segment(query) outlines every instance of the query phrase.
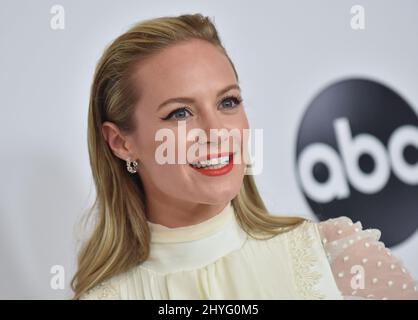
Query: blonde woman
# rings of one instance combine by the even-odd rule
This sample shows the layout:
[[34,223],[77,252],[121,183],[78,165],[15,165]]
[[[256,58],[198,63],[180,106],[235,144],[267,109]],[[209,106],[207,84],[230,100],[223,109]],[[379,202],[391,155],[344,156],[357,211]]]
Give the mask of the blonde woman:
[[[173,17],[162,17],[141,22],[120,36],[107,47],[97,66],[92,86],[88,119],[88,143],[91,166],[97,193],[95,204],[96,224],[91,236],[79,253],[78,269],[72,282],[75,299],[331,299],[354,298],[387,299],[417,298],[414,281],[402,265],[379,240],[379,230],[362,230],[361,224],[344,217],[317,223],[302,218],[277,216],[268,212],[258,192],[252,176],[246,170],[243,152],[246,141],[242,134],[249,128],[240,90],[238,75],[221,42],[215,27],[208,17],[193,14]],[[206,153],[169,164],[160,164],[157,158],[163,142],[156,137],[164,129],[173,131],[177,156],[181,138],[180,128],[190,133],[193,129],[201,129],[210,138],[186,140],[185,148],[204,147]],[[210,129],[238,130],[242,139],[237,144],[222,134],[210,136]],[[226,139],[230,152],[221,152],[219,147]]]

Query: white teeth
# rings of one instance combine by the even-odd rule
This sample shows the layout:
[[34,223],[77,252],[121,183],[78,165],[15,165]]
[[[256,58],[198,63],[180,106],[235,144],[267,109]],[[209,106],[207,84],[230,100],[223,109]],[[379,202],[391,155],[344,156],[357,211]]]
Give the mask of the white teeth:
[[222,167],[229,163],[229,156],[224,156],[226,157],[212,158],[214,159],[199,161],[191,164],[191,165],[198,168],[206,168],[204,167],[218,168]]

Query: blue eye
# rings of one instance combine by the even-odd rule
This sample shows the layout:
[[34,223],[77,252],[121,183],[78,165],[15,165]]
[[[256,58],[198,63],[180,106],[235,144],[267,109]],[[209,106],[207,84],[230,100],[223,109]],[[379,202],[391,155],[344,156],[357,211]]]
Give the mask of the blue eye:
[[243,98],[232,96],[228,96],[221,101],[221,105],[223,106],[223,109],[232,109],[239,105],[243,100],[241,99]]
[[[175,110],[170,113],[165,117],[160,119],[165,120],[176,120],[178,121],[186,119],[192,114],[186,107],[182,107]],[[232,109],[236,107],[243,101],[241,97],[231,96],[226,96],[220,103],[221,109]]]
[[175,110],[169,114],[169,115],[162,119],[165,120],[172,120],[170,119],[177,120],[183,120],[187,118],[187,113],[191,114],[187,109],[183,107]]

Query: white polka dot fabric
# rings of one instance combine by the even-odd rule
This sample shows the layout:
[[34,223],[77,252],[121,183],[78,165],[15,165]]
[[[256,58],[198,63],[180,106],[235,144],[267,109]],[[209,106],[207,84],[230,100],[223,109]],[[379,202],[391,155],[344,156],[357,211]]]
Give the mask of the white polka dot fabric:
[[363,230],[362,226],[360,222],[353,223],[351,219],[347,217],[338,217],[340,218],[330,219],[319,223],[318,226],[324,248],[331,266],[338,287],[343,295],[348,299],[418,299],[417,285],[414,280],[402,264],[400,260],[393,256],[388,248],[380,241],[381,232],[376,229],[371,229]]

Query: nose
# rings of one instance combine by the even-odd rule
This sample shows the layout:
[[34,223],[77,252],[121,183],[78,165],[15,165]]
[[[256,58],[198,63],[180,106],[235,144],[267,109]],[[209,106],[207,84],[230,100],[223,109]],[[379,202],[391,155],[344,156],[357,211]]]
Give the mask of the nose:
[[205,132],[207,139],[207,143],[213,143],[218,144],[220,143],[229,136],[226,133],[227,129],[223,120],[222,115],[215,111],[210,111],[202,113],[201,120],[198,126]]

